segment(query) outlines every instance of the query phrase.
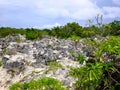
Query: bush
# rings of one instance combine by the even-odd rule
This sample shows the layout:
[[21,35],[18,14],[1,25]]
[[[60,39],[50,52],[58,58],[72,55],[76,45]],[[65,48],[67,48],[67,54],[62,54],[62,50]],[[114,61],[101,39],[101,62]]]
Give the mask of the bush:
[[72,68],[70,74],[71,75],[78,78],[78,80],[75,84],[76,89],[79,88],[78,90],[83,88],[84,90],[88,89],[89,90],[93,90],[100,84],[101,78],[102,76],[103,78],[103,73],[102,69],[103,67],[101,63],[96,63],[95,65],[90,63],[88,65],[80,68]]
[[113,78],[113,74],[120,78],[120,74],[116,73],[118,74],[114,74],[117,72],[120,72],[115,68],[114,63],[104,63],[96,62],[95,64],[91,63],[87,63],[87,65],[79,68],[71,68],[70,75],[76,78],[78,78],[78,80],[75,84],[75,86],[76,90],[115,90],[116,87],[120,85],[119,79],[117,78],[116,80],[114,76]]
[[119,37],[111,36],[106,40],[105,39],[102,43],[101,41],[101,45],[99,46],[97,51],[95,51],[95,56],[99,59],[102,57],[105,52],[109,53],[114,54],[120,57],[120,38]]
[[0,27],[0,37],[5,37],[9,35],[10,34],[15,34],[16,32],[16,30],[11,28],[6,28],[2,27],[1,29]]

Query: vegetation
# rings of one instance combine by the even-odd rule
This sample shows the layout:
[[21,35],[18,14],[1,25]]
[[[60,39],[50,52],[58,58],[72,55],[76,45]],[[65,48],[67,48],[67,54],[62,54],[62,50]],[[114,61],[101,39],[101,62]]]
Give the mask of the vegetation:
[[[85,66],[78,68],[71,68],[70,75],[75,77],[79,79],[78,80],[75,84],[75,89],[78,90],[120,90],[120,21],[114,21],[110,23],[103,25],[102,19],[102,15],[99,15],[99,13],[96,17],[97,25],[92,25],[92,21],[90,20],[88,20],[89,24],[89,27],[83,27],[79,25],[79,24],[75,22],[71,23],[67,23],[66,25],[62,26],[58,26],[51,29],[46,29],[40,30],[32,28],[30,29],[20,29],[5,27],[1,27],[0,30],[0,37],[5,37],[10,34],[20,34],[25,35],[28,40],[36,40],[40,39],[44,36],[46,35],[50,36],[54,36],[56,37],[65,39],[70,38],[74,41],[75,48],[77,51],[79,41],[81,38],[85,38],[83,45],[84,43],[94,49],[92,50],[90,50],[90,57],[87,62],[84,57],[84,56],[80,54],[77,57],[77,61],[80,63],[84,63],[82,62],[86,61],[86,64]],[[10,90],[57,90],[62,90],[66,89],[61,85],[63,85],[62,83],[54,79],[50,78],[43,78],[37,81],[33,80],[31,82],[27,83],[16,83],[10,86]],[[49,64],[50,67],[47,72],[51,70],[56,70],[56,68],[61,67],[61,65],[55,62]],[[98,40],[94,40],[93,37],[98,37],[99,36],[103,39],[96,41]],[[71,52],[70,52],[72,56],[76,56],[73,49]],[[20,42],[19,38],[17,41],[18,42]]]
[[63,67],[60,63],[56,62],[49,62],[48,65],[50,66],[49,69],[48,69],[44,72],[47,73],[50,71],[53,71],[53,74],[58,68],[62,68]]
[[85,62],[85,58],[82,54],[78,54],[77,59],[77,61],[81,64],[83,64],[84,60]]
[[[100,43],[93,40],[87,40],[88,42],[85,41],[85,43],[89,45],[94,48],[95,48],[93,52],[90,52],[93,54],[92,59],[88,59],[87,64],[85,66],[78,68],[71,68],[70,75],[75,77],[79,79],[78,80],[75,84],[75,86],[76,90],[119,90],[120,88],[120,50],[120,38],[116,36],[111,36],[106,39],[103,39]],[[83,56],[80,55],[78,59],[79,62],[84,61]]]
[[2,61],[0,61],[0,68],[2,65]]
[[71,70],[70,75],[71,75],[78,78],[78,80],[75,84],[75,86],[76,90],[97,90],[95,89],[100,90],[116,90],[115,87],[116,89],[118,84],[119,86],[120,82],[116,80],[114,81],[113,75],[111,75],[117,71],[117,70],[114,66],[114,64],[112,63],[104,63],[96,62],[95,64],[89,63],[87,65],[80,68],[71,68]]
[[[103,57],[103,54],[107,52],[107,53],[111,53],[111,54],[120,56],[120,38],[119,37],[111,36],[107,39],[109,40],[104,40],[101,44],[99,48],[98,46],[98,50],[95,52],[96,57],[100,58],[99,59]],[[112,59],[115,60],[115,58]],[[104,59],[103,58],[103,60],[104,60]]]
[[[78,37],[84,38],[91,37],[98,35],[106,36],[111,35],[115,35],[119,36],[120,32],[120,21],[114,21],[108,24],[104,25],[103,25],[102,21],[102,17],[101,15],[97,15],[96,19],[98,26],[93,25],[89,25],[89,27],[83,27],[81,26],[77,23],[76,22],[68,23],[64,26],[59,26],[55,27],[50,30],[51,29],[45,29],[41,30],[32,28],[30,29],[31,28],[22,29],[24,28],[19,29],[6,27],[1,27],[0,30],[0,37],[4,37],[10,34],[17,34],[15,33],[19,34],[26,35],[26,38],[30,40],[33,40],[42,38],[43,35],[55,36],[61,38],[68,38],[72,37],[72,39],[75,35],[78,39]],[[88,21],[91,23],[91,20]],[[99,20],[100,17],[100,22]]]
[[37,81],[33,80],[28,83],[22,83],[18,82],[10,86],[10,90],[67,90],[65,86],[64,87],[63,83],[53,78],[45,77],[43,78],[42,78],[38,80]]

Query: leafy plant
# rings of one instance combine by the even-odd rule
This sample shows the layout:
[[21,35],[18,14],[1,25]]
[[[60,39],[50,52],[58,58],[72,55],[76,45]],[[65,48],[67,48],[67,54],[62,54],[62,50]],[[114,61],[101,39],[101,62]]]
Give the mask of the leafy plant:
[[75,84],[75,87],[81,89],[82,89],[82,88],[86,90],[86,89],[91,90],[89,89],[93,90],[100,84],[101,78],[103,75],[102,67],[103,69],[102,63],[96,63],[95,65],[91,63],[88,63],[87,66],[82,67],[78,68],[72,68],[70,72],[70,75],[75,77],[79,79],[78,80]]
[[77,60],[80,64],[84,64],[83,63],[85,59],[85,58],[82,54],[78,54],[77,59]]
[[118,55],[119,57],[120,55],[120,38],[113,36],[109,37],[106,41],[105,39],[102,43],[101,41],[101,45],[99,46],[97,51],[95,51],[95,56],[100,59],[102,57],[103,53],[107,52]]
[[101,44],[101,42],[96,41],[89,38],[87,40],[86,38],[83,42],[83,44],[87,45],[91,45],[93,47],[98,48]]
[[38,80],[37,81],[33,80],[28,83],[22,83],[24,84],[20,83],[16,83],[10,86],[10,90],[67,90],[67,89],[62,82],[59,81],[53,78],[45,77],[43,78],[42,78]]
[[9,89],[12,90],[23,90],[21,88],[21,84],[18,82],[16,83],[12,85],[11,85]]
[[100,90],[120,90],[118,89],[114,89],[118,87],[119,87],[120,83],[120,75],[119,71],[120,72],[118,68],[114,62],[106,63],[97,62],[95,63],[87,63],[87,65],[79,68],[71,68],[70,75],[78,79],[78,80],[75,84],[75,86],[76,90],[97,90],[95,89]]

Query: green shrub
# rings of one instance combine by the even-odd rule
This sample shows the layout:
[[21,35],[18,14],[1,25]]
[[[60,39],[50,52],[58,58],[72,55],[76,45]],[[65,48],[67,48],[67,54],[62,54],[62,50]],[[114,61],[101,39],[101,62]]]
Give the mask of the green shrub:
[[84,55],[78,54],[77,60],[80,64],[84,64],[83,63],[85,59],[85,57],[83,56]]
[[16,32],[16,30],[12,28],[0,28],[0,36],[2,37],[6,37],[8,35],[17,33]]
[[100,84],[101,78],[102,76],[103,78],[103,69],[102,71],[103,68],[102,63],[96,63],[95,65],[90,63],[88,65],[83,67],[77,68],[72,68],[70,72],[70,76],[71,75],[78,78],[78,80],[75,84],[75,87],[78,88],[83,88],[85,90],[88,88],[90,88],[87,90],[91,90],[89,89],[93,90]]
[[[102,41],[100,47],[99,45],[98,50],[95,51],[95,56],[100,59],[102,57],[103,53],[107,52],[110,53],[115,54],[119,56],[120,56],[120,38],[119,37],[111,36],[106,40]],[[99,60],[102,61],[102,60],[103,59]]]
[[118,69],[115,64],[115,63],[112,62],[108,63],[103,63],[97,62],[95,63],[87,63],[87,65],[79,68],[71,68],[70,75],[78,79],[78,81],[76,81],[75,86],[75,90],[115,90],[116,87],[120,85],[120,74]]
[[10,86],[10,90],[67,90],[67,89],[63,84],[63,83],[53,78],[45,77],[43,78],[42,78],[38,80],[37,81],[33,80],[28,83],[22,83],[24,84],[16,83]]
[[10,85],[10,90],[23,90],[21,88],[21,84],[18,82],[16,83],[11,86]]
[[26,34],[26,38],[29,40],[33,40],[38,39],[38,33],[34,30],[33,30],[29,29],[31,30],[27,29]]

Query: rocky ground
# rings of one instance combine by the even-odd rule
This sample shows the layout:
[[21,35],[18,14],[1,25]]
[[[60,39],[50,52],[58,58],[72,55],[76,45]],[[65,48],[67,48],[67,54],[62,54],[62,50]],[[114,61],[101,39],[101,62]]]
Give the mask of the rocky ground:
[[[82,66],[76,60],[78,54],[82,54],[85,56],[86,60],[89,58],[90,58],[89,52],[91,48],[87,46],[82,43],[83,39],[82,41],[81,39],[77,46],[77,50],[75,47],[75,42],[69,39],[66,40],[62,39],[58,39],[54,37],[44,37],[43,39],[34,41],[26,40],[25,36],[17,35],[11,35],[4,38],[0,38],[0,62],[2,62],[2,66],[0,68],[0,90],[8,90],[10,85],[13,83],[20,81],[21,82],[28,82],[33,79],[37,80],[38,79],[44,77],[51,77],[59,80],[65,83],[69,89],[70,90],[74,90],[73,85],[73,84],[76,80],[76,79],[68,75],[70,70],[69,66],[74,67],[78,67]],[[56,67],[54,64],[52,65],[48,64],[51,62],[57,62],[56,63]],[[85,62],[82,64],[85,65]]]

